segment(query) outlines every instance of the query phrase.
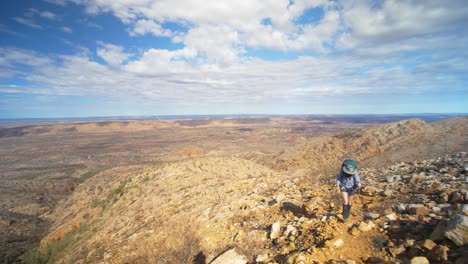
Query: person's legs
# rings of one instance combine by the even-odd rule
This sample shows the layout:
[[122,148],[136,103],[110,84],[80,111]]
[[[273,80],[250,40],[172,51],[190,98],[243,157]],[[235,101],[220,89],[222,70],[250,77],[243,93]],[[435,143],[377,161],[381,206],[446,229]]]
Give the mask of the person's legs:
[[354,195],[355,194],[351,192],[349,193],[348,194],[348,201],[347,210],[348,216],[349,216],[351,208]]
[[340,192],[342,193],[343,201],[343,209],[342,214],[345,221],[349,216],[349,212],[348,208],[349,204],[349,197],[348,192]]
[[345,205],[349,204],[348,192],[341,192],[343,198],[344,204],[347,204]]

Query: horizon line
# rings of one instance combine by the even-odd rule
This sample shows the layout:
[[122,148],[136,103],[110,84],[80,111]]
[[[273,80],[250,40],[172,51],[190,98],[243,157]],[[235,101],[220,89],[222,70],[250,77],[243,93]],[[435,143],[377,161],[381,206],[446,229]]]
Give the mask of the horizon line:
[[0,122],[17,121],[26,120],[31,121],[38,120],[70,120],[93,119],[145,119],[158,118],[169,119],[189,117],[209,118],[212,117],[238,117],[240,116],[245,117],[249,116],[253,117],[258,116],[269,116],[273,117],[280,116],[413,116],[423,116],[438,115],[457,116],[461,116],[468,115],[468,113],[457,112],[451,113],[427,113],[423,112],[421,113],[384,113],[380,114],[374,113],[363,113],[341,114],[182,114],[160,115],[140,115],[104,116],[93,116],[71,117],[26,117],[4,118],[0,118]]

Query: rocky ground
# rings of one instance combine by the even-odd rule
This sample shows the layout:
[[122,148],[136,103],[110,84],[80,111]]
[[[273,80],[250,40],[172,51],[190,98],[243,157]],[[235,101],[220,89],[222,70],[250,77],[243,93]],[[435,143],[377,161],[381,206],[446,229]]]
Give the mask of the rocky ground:
[[[305,263],[465,263],[468,256],[468,213],[466,184],[468,177],[466,152],[433,159],[402,163],[379,169],[366,169],[359,171],[363,181],[362,193],[355,197],[350,220],[342,222],[340,199],[334,186],[333,178],[316,182],[311,179],[292,179],[246,160],[210,158],[169,165],[159,169],[137,168],[131,172],[111,171],[119,178],[114,181],[119,187],[109,185],[105,191],[105,175],[91,179],[90,185],[80,187],[62,211],[55,214],[56,229],[42,242],[42,252],[47,252],[47,248],[73,236],[72,242],[68,242],[51,260],[58,263]],[[219,186],[213,189],[194,186],[187,175],[209,184],[203,186]],[[165,195],[164,190],[177,182],[183,191]],[[219,175],[230,175],[220,187]],[[157,216],[170,215],[172,220],[165,220]],[[200,201],[206,209],[198,208]],[[95,198],[106,197],[104,202]]]
[[[248,220],[242,224],[248,227],[242,232],[243,236],[238,246],[228,251],[230,261],[216,261],[212,263],[466,263],[468,256],[468,196],[466,185],[468,178],[467,154],[463,152],[435,159],[396,164],[379,170],[371,169],[360,171],[364,187],[361,195],[357,196],[352,209],[352,217],[343,223],[340,213],[339,199],[334,198],[334,188],[326,182],[320,182],[315,189],[322,191],[300,190],[303,195],[296,197],[289,196],[294,193],[295,183],[280,189],[276,197],[284,198],[270,200],[271,207],[279,206],[280,210],[264,217],[272,219],[271,225],[259,227],[255,219]],[[243,247],[242,239],[248,240],[250,236],[258,236],[258,232],[262,233],[262,246],[258,247],[256,254],[250,255],[252,247]]]

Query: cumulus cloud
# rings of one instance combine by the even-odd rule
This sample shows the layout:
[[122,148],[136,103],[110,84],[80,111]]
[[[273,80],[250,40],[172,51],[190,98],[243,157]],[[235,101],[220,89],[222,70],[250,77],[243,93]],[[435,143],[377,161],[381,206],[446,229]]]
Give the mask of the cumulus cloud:
[[[198,1],[188,0],[172,1],[168,0],[122,1],[96,1],[70,0],[85,7],[89,13],[110,12],[130,27],[129,34],[133,36],[150,33],[156,36],[172,37],[174,42],[183,42],[188,48],[196,47],[200,55],[205,56],[208,61],[218,61],[222,63],[231,63],[247,48],[264,48],[285,51],[289,49],[305,51],[325,52],[327,42],[332,41],[332,36],[338,31],[339,19],[336,10],[336,5],[324,0],[299,0],[292,2],[288,0],[250,0],[232,1],[228,0],[212,1]],[[295,24],[295,20],[310,8],[323,8],[325,13],[323,20],[316,25],[303,26]],[[165,22],[180,23],[190,25],[188,32],[174,32],[163,26]],[[265,20],[270,21],[268,25],[263,24]],[[200,44],[212,41],[205,46]],[[225,52],[220,52],[221,48],[225,48]],[[214,40],[206,40],[207,37]]]

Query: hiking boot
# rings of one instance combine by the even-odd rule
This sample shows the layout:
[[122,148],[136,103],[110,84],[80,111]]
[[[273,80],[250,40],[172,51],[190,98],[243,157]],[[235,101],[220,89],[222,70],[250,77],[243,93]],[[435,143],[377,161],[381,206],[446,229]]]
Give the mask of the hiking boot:
[[350,209],[349,205],[344,204],[343,207],[343,213],[342,211],[343,219],[346,221],[348,219],[349,215],[349,207]]

